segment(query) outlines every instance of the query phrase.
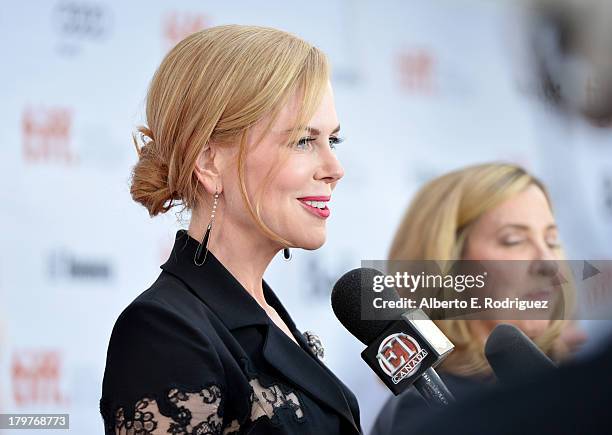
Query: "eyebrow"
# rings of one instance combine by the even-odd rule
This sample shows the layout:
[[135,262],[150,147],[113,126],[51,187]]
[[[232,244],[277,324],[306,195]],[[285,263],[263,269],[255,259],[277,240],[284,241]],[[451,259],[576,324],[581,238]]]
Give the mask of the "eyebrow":
[[[508,227],[516,229],[528,231],[530,229],[529,226],[520,224],[505,224],[507,225],[503,225],[500,229],[500,231],[503,229]],[[551,224],[546,227],[546,231],[553,229],[557,229],[557,225],[553,224]]]
[[[320,135],[321,131],[318,129],[310,126],[307,126],[302,129],[310,134],[316,135]],[[340,125],[339,125],[329,134],[334,134],[339,132],[340,130]],[[296,130],[300,130],[299,128],[297,129],[291,129],[285,130],[285,133],[291,133]]]

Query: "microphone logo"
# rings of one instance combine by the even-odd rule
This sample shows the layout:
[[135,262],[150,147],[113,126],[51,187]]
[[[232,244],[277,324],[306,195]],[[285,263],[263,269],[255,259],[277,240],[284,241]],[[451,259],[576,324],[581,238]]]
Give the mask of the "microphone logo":
[[378,349],[376,357],[383,372],[389,376],[395,385],[418,370],[422,362],[428,354],[427,350],[423,349],[415,339],[403,332],[392,334],[383,339]]

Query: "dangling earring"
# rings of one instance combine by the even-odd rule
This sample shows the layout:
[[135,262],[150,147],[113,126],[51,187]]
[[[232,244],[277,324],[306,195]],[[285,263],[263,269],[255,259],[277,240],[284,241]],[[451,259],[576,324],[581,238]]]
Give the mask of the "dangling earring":
[[[194,262],[196,266],[201,266],[205,263],[208,252],[208,246],[212,229],[214,223],[217,204],[219,195],[216,188],[215,190],[213,206],[210,220],[208,225],[203,239],[201,243],[199,244],[194,257]],[[203,245],[205,249],[203,259],[198,263],[198,259],[201,255]]]
[[283,249],[283,257],[285,261],[290,261],[292,257],[292,253],[289,247]]

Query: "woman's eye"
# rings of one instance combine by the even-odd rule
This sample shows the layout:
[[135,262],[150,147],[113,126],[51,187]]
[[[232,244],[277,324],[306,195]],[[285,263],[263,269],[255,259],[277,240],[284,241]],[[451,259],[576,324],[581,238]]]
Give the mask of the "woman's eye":
[[315,139],[311,137],[306,137],[300,139],[295,146],[296,148],[300,150],[304,150],[304,151],[312,148],[313,144],[312,143]]
[[557,249],[561,248],[561,245],[559,241],[555,240],[550,240],[546,242],[549,247],[549,248],[553,249]]
[[524,241],[521,239],[504,239],[506,240],[502,240],[502,244],[506,246],[514,246],[518,245]]
[[[296,148],[303,151],[308,150],[312,148],[317,138],[311,137],[305,137],[297,141]],[[329,136],[329,147],[334,150],[338,144],[343,143],[344,139],[334,136]]]
[[329,145],[331,149],[335,149],[337,145],[343,142],[344,140],[345,139],[334,136],[330,136],[329,139]]

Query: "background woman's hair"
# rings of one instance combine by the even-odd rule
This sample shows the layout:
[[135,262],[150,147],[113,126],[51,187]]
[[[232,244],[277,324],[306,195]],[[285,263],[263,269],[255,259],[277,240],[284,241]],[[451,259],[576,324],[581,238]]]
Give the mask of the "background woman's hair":
[[[145,206],[152,217],[165,212],[178,203],[192,211],[204,197],[201,185],[194,172],[197,159],[205,145],[211,141],[219,144],[239,146],[238,161],[238,175],[243,197],[252,216],[263,231],[280,240],[261,220],[259,209],[247,196],[244,176],[247,136],[250,127],[265,117],[270,116],[269,128],[285,102],[298,91],[302,104],[289,143],[295,142],[300,134],[299,128],[305,126],[319,104],[329,77],[329,66],[325,55],[317,48],[295,36],[280,30],[256,26],[226,25],[206,29],[195,33],[180,42],[168,53],[157,70],[149,87],[146,104],[146,125],[138,128],[140,134],[132,137],[140,158],[133,170],[130,190],[133,199]],[[138,146],[138,135],[144,141],[143,147]]]
[[[539,180],[517,165],[502,163],[491,163],[472,166],[448,173],[429,182],[421,189],[412,201],[395,235],[389,254],[389,260],[460,260],[463,256],[463,251],[471,226],[480,216],[521,192],[531,185],[539,187],[545,195],[552,210],[549,195],[545,187]],[[483,343],[469,326],[470,321],[459,319],[434,321],[455,345],[455,350],[447,359],[442,367],[446,371],[463,375],[487,374],[491,370],[485,358]],[[557,340],[565,321],[560,319],[557,313],[545,332],[534,340],[543,351],[554,356],[562,352]],[[570,296],[564,294],[566,298],[563,310],[569,310],[571,305]]]

